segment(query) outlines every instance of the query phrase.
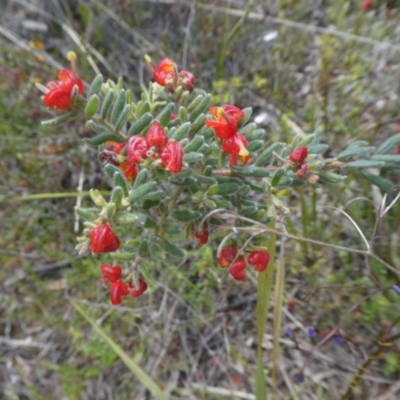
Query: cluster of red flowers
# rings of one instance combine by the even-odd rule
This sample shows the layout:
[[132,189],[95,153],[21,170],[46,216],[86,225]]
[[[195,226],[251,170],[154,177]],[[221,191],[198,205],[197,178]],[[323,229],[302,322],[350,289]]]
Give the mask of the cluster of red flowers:
[[[121,163],[119,167],[123,171],[126,178],[131,181],[135,179],[138,173],[137,165],[147,159],[150,159],[163,165],[166,170],[172,173],[178,173],[182,170],[184,152],[178,141],[169,141],[169,139],[160,123],[156,120],[152,124],[144,137],[140,135],[134,135],[130,137],[127,143],[127,160]],[[126,144],[111,143],[113,151],[117,154],[121,153]]]
[[294,167],[298,169],[297,176],[300,178],[304,178],[307,172],[307,164],[304,162],[308,155],[308,148],[306,147],[300,147],[291,153],[289,156],[290,161],[294,164]]
[[50,108],[56,108],[61,110],[65,110],[71,107],[72,101],[72,95],[74,87],[77,86],[78,93],[81,94],[84,92],[84,84],[77,74],[75,61],[77,55],[73,52],[69,52],[67,56],[71,63],[71,70],[61,69],[58,75],[59,80],[49,82],[46,86],[48,90],[43,99],[44,105]]
[[238,250],[235,245],[231,245],[222,249],[219,256],[217,260],[221,268],[225,268],[229,267],[229,271],[233,278],[237,280],[243,280],[246,275],[246,270],[247,264],[255,266],[255,270],[259,272],[265,271],[269,263],[270,255],[268,251],[262,250],[252,251],[247,258],[247,263],[244,256],[237,256]]
[[161,86],[166,87],[168,91],[172,93],[175,92],[178,87],[182,87],[185,91],[186,90],[190,92],[194,89],[195,78],[193,74],[187,71],[183,70],[178,72],[176,64],[172,60],[168,58],[162,60],[157,66],[153,68],[151,64],[151,60],[148,56],[146,58],[147,63],[153,74],[154,80]]
[[113,305],[119,305],[122,301],[122,297],[129,295],[133,297],[138,297],[142,295],[146,290],[148,286],[146,282],[143,279],[139,278],[138,283],[138,287],[137,289],[132,281],[128,282],[121,280],[122,268],[118,265],[112,266],[108,264],[103,264],[101,267],[101,271],[102,275],[101,282],[104,284],[110,283],[110,300]]
[[209,111],[213,118],[205,121],[206,126],[213,128],[216,136],[222,140],[222,149],[224,153],[231,155],[230,164],[237,165],[237,157],[239,156],[243,164],[247,164],[249,160],[249,152],[246,147],[248,142],[244,135],[238,134],[237,129],[238,122],[244,117],[243,111],[234,105],[224,105],[220,107],[212,107]]

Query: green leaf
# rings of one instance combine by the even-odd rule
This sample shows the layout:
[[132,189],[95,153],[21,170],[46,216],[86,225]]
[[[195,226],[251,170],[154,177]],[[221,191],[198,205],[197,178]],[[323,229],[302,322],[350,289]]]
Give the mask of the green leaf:
[[370,157],[371,160],[382,161],[392,163],[400,163],[400,155],[396,154],[376,154]]
[[385,164],[383,161],[365,160],[358,160],[356,161],[350,162],[345,164],[344,167],[347,168],[354,168],[358,169],[371,168],[375,168],[383,166]]
[[193,112],[190,113],[190,121],[193,122],[203,113],[207,110],[207,112],[211,101],[211,96],[210,94],[206,94],[201,101],[193,111]]
[[193,134],[197,133],[204,125],[206,119],[205,115],[201,114],[198,118],[191,123],[190,133]]
[[126,104],[119,116],[119,117],[115,125],[115,132],[116,132],[120,131],[123,126],[128,119],[131,113],[132,107],[130,104]]
[[253,122],[251,122],[244,126],[239,130],[239,133],[244,135],[246,136],[250,134],[257,128],[257,124]]
[[191,222],[201,218],[202,214],[201,213],[197,211],[185,210],[174,210],[171,212],[171,216],[177,220],[183,222]]
[[105,132],[90,138],[85,138],[84,141],[93,146],[97,146],[103,144],[108,141],[115,141],[119,143],[122,139],[120,137],[110,132]]
[[60,125],[70,121],[76,119],[77,115],[77,113],[75,112],[69,112],[71,113],[67,113],[49,120],[41,121],[41,125],[46,126],[52,127]]
[[106,164],[106,166],[104,168],[105,173],[112,179],[114,178],[114,175],[116,172],[120,173],[120,169],[115,166],[111,164]]
[[234,183],[221,183],[220,185],[219,183],[215,194],[218,195],[230,195],[236,193],[240,188],[240,186],[238,184]]
[[105,119],[109,110],[114,99],[114,91],[111,89],[110,89],[105,96],[105,97],[103,101],[100,113],[103,119]]
[[150,181],[135,189],[130,191],[129,194],[129,199],[132,204],[138,201],[143,198],[147,195],[154,190],[157,185],[157,183],[153,181]]
[[378,154],[385,154],[392,150],[398,145],[400,144],[400,133],[396,134],[397,135],[392,136],[382,143],[382,145],[378,147],[377,151],[375,152]]
[[149,173],[147,169],[146,168],[142,168],[139,172],[135,180],[134,184],[133,189],[135,189],[141,186],[148,181]]
[[111,116],[111,121],[112,125],[116,125],[117,122],[126,104],[126,92],[123,88],[119,93],[119,94],[116,101],[115,102]]
[[124,175],[119,170],[115,172],[114,171],[113,180],[114,184],[116,187],[120,187],[123,192],[123,196],[128,196],[129,188],[129,186],[126,180]]
[[187,111],[190,112],[192,112],[201,102],[204,96],[200,94],[196,96],[187,107]]
[[147,239],[143,239],[140,243],[138,249],[138,255],[143,258],[147,258],[148,256],[148,244]]
[[188,114],[186,108],[182,106],[180,106],[178,112],[179,118],[183,121],[187,122],[188,120]]
[[144,113],[138,120],[132,124],[128,132],[128,135],[131,136],[138,134],[140,134],[146,131],[153,120],[153,116],[149,113]]
[[361,173],[368,181],[374,185],[379,187],[383,192],[387,192],[393,189],[394,185],[393,183],[386,179],[380,176],[372,174],[366,171],[361,171]]
[[327,183],[337,183],[342,181],[346,179],[346,176],[337,174],[337,173],[332,172],[328,171],[320,171],[319,176],[321,181]]
[[87,102],[85,109],[85,114],[87,118],[91,118],[97,112],[99,105],[100,101],[98,96],[95,94],[91,96]]
[[263,147],[264,143],[264,141],[262,140],[255,140],[248,144],[247,149],[250,152],[255,152],[259,150]]
[[244,114],[244,116],[241,121],[239,121],[240,128],[241,127],[243,127],[250,119],[252,115],[253,111],[254,110],[250,107],[247,107],[242,110]]
[[176,234],[181,232],[182,230],[182,228],[180,224],[173,222],[164,222],[161,226],[162,229],[165,233],[170,234]]
[[270,176],[270,172],[265,168],[249,166],[250,167],[240,167],[231,165],[231,170],[238,174],[245,176],[250,176],[258,178],[268,177]]
[[163,237],[159,236],[161,237],[157,237],[157,240],[160,246],[169,254],[175,257],[182,258],[184,257],[184,253],[179,249],[175,246],[169,242]]
[[171,137],[171,139],[178,141],[179,141],[188,136],[190,131],[191,125],[191,123],[189,122],[185,122],[175,131]]
[[194,173],[193,176],[197,181],[200,184],[213,185],[217,183],[216,179],[215,179],[211,177]]
[[98,74],[94,79],[91,85],[87,95],[87,98],[89,98],[93,95],[98,93],[100,90],[104,81],[103,76],[100,74]]
[[109,254],[114,260],[121,261],[130,261],[136,258],[136,253],[132,252],[113,252]]
[[281,168],[278,168],[275,172],[271,180],[271,186],[276,187],[274,186],[278,186],[278,185],[285,174],[286,173],[285,169]]
[[183,161],[189,164],[191,164],[199,161],[203,159],[204,155],[201,153],[193,152],[191,152],[183,155]]
[[142,117],[144,114],[149,113],[150,113],[151,109],[151,106],[149,102],[147,101],[143,101],[145,102],[141,102],[140,107],[138,107],[137,114],[138,118]]
[[157,383],[155,383],[149,375],[135,362],[133,358],[133,354],[129,355],[93,320],[89,316],[78,304],[71,300],[69,300],[72,305],[84,318],[92,327],[94,331],[98,334],[123,362],[133,374],[149,391],[153,395],[156,400],[168,400],[169,396],[162,392]]
[[173,103],[168,103],[160,112],[155,119],[158,120],[161,125],[161,126],[166,127],[168,124],[170,120],[171,113],[172,113],[175,107],[175,104]]
[[124,196],[122,188],[118,186],[115,186],[112,191],[111,196],[111,202],[115,203],[116,209],[119,209],[121,205],[123,197]]
[[308,147],[309,154],[319,154],[325,152],[329,147],[329,145],[325,144],[316,144],[318,145],[313,145]]
[[[310,143],[312,143],[314,139],[314,134],[310,134],[300,140],[297,147],[306,147],[310,145]],[[319,145],[315,145],[313,146],[317,146]]]
[[92,221],[99,217],[101,210],[98,208],[80,208],[76,207],[75,210],[76,214],[82,218],[87,220]]
[[272,158],[273,154],[274,151],[278,151],[278,150],[282,145],[282,144],[278,142],[279,143],[274,143],[265,149],[257,158],[255,164],[258,168],[270,162]]
[[250,142],[251,142],[258,139],[262,138],[265,134],[265,130],[263,129],[255,129],[254,131],[247,135],[246,136],[247,140]]
[[369,146],[371,147],[350,147],[345,150],[339,154],[336,158],[339,160],[343,160],[354,157],[362,157],[370,154],[374,151],[375,147]]
[[144,225],[146,221],[146,217],[143,213],[133,211],[129,212],[125,210],[123,210],[116,213],[113,218],[116,223],[119,224],[125,224],[123,225],[137,223],[140,225]]
[[184,148],[184,152],[186,153],[195,152],[204,142],[204,138],[201,136],[195,136]]

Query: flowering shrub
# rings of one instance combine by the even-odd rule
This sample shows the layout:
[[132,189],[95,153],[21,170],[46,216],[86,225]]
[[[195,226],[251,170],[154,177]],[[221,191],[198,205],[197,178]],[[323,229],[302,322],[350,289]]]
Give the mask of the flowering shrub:
[[146,292],[147,284],[139,275],[142,260],[148,258],[175,262],[184,257],[184,250],[176,243],[184,231],[186,238],[192,237],[200,245],[208,244],[210,237],[220,243],[216,258],[220,268],[226,268],[235,280],[245,280],[248,265],[255,266],[249,273],[265,274],[275,249],[268,248],[268,232],[262,229],[256,234],[251,232],[252,227],[272,226],[291,210],[284,203],[294,188],[308,184],[341,182],[344,178],[339,168],[359,169],[367,180],[387,192],[393,186],[390,181],[366,170],[370,168],[399,168],[400,155],[387,154],[396,149],[400,141],[400,133],[385,141],[378,149],[363,141],[355,142],[333,158],[324,158],[328,146],[320,142],[320,130],[301,138],[296,136],[291,143],[278,142],[270,143],[265,131],[250,121],[252,108],[241,109],[234,105],[211,106],[211,95],[195,86],[195,76],[187,71],[180,71],[172,60],[166,58],[153,68],[150,58],[145,56],[154,80],[143,91],[140,101],[134,102],[130,90],[124,88],[121,78],[117,83],[97,75],[84,95],[84,86],[76,71],[74,53],[68,53],[72,66],[70,71],[60,70],[59,79],[41,88],[45,93],[43,103],[48,107],[63,112],[43,124],[57,125],[83,114],[87,120],[86,125],[94,135],[85,141],[99,149],[99,157],[112,186],[111,196],[107,200],[96,189],[90,191],[95,207],[75,209],[77,213],[84,221],[85,228],[76,248],[82,253],[90,249],[93,254],[108,253],[114,265],[105,264],[101,265],[101,282],[109,287],[111,303],[118,306],[126,296],[137,297]]

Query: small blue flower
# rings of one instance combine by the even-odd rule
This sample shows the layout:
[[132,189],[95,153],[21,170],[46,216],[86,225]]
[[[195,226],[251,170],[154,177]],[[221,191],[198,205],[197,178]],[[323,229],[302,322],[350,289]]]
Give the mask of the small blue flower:
[[392,288],[399,296],[400,294],[400,286],[396,285],[393,285]]
[[297,383],[303,383],[304,381],[304,375],[301,373],[295,375],[295,380],[296,378]]
[[341,344],[343,343],[343,339],[339,336],[335,335],[334,337],[333,335],[333,339],[335,343],[340,345]]
[[309,338],[312,338],[316,336],[316,332],[314,328],[308,328],[307,335],[308,333]]
[[287,328],[287,329],[286,333],[288,337],[293,339],[294,338],[294,334],[292,329],[291,328]]

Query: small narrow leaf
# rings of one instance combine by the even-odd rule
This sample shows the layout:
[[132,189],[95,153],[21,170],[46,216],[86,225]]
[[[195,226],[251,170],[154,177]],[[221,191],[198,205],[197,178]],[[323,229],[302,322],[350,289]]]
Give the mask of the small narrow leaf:
[[354,157],[363,157],[372,153],[375,149],[375,148],[371,146],[372,147],[350,147],[345,150],[339,154],[336,158],[339,160],[345,160]]
[[183,161],[189,164],[191,164],[199,161],[203,159],[203,157],[204,157],[202,153],[195,152],[191,152],[183,155]]
[[121,188],[122,192],[123,192],[123,196],[128,196],[129,188],[129,186],[126,180],[124,175],[120,172],[122,171],[116,170],[118,171],[114,172],[113,179],[114,185],[117,187]]
[[105,97],[103,101],[100,113],[103,119],[105,119],[110,108],[113,100],[114,98],[114,93],[112,89],[110,89],[105,96]]
[[208,94],[204,96],[202,100],[193,111],[193,112],[190,113],[190,121],[193,122],[203,113],[207,110],[210,104],[211,100],[211,96],[212,95]]
[[77,113],[76,112],[72,112],[70,113],[64,114],[60,116],[56,117],[52,119],[46,120],[41,122],[41,125],[51,127],[60,125],[70,121],[76,119],[77,115]]
[[128,135],[131,136],[145,132],[151,123],[153,119],[153,118],[152,114],[148,113],[144,113],[138,120],[132,124],[128,132]]
[[361,171],[361,173],[368,181],[374,185],[379,187],[383,192],[387,192],[393,189],[394,185],[393,183],[386,179],[380,176],[372,174],[366,171]]
[[379,154],[385,154],[392,150],[398,145],[400,144],[400,133],[397,134],[389,138],[384,142],[382,144],[377,150],[376,153]]
[[285,174],[285,170],[282,168],[278,168],[275,172],[271,180],[271,186],[275,187],[276,186],[278,185]]
[[114,141],[119,142],[121,141],[120,137],[110,132],[105,132],[91,138],[85,138],[84,141],[93,146],[97,146],[103,144],[108,141]]
[[98,93],[99,92],[104,81],[103,76],[100,74],[94,78],[87,95],[87,98],[89,98],[93,95]]
[[129,195],[129,199],[132,204],[138,201],[147,195],[152,191],[154,190],[157,185],[155,181],[150,181],[135,189],[130,191]]
[[130,261],[136,258],[136,253],[130,252],[112,252],[114,253],[110,253],[110,255],[114,260],[121,261]]
[[375,168],[383,166],[385,164],[383,161],[365,160],[359,160],[351,162],[345,164],[344,167],[349,168],[363,169],[366,168]]
[[182,258],[184,257],[184,253],[179,249],[175,246],[169,242],[163,237],[157,237],[157,240],[159,244],[166,252],[175,257]]
[[168,124],[170,120],[171,113],[172,113],[175,107],[174,103],[168,103],[161,111],[158,115],[157,114],[156,120],[158,120],[161,125],[161,126],[166,127]]
[[95,113],[97,112],[99,105],[100,101],[98,96],[95,94],[91,96],[87,102],[85,109],[85,114],[87,118],[92,118]]
[[265,149],[257,158],[255,164],[258,168],[270,162],[272,158],[273,154],[274,151],[278,151],[282,144],[278,142],[279,143],[274,143]]
[[190,132],[191,124],[190,122],[185,122],[177,129],[171,137],[171,139],[178,141],[179,141],[188,136],[189,132]]
[[221,183],[220,185],[219,183],[215,194],[218,195],[230,195],[236,193],[240,188],[240,186],[238,184],[234,183]]
[[119,117],[115,125],[115,132],[116,132],[120,131],[123,126],[128,119],[131,113],[132,108],[130,104],[126,104],[119,116]]
[[177,220],[183,222],[191,222],[201,218],[202,214],[201,213],[197,211],[185,210],[174,210],[171,212],[171,216]]
[[114,126],[116,124],[126,104],[126,92],[123,88],[119,93],[119,94],[115,103],[113,109],[111,116],[111,122]]

